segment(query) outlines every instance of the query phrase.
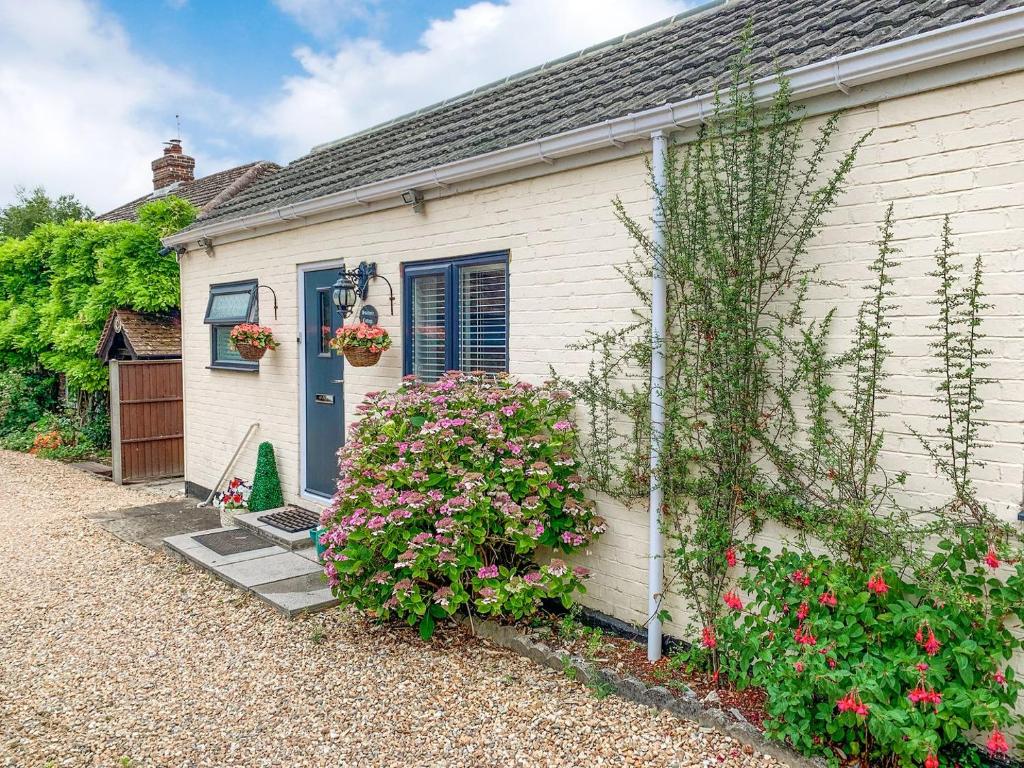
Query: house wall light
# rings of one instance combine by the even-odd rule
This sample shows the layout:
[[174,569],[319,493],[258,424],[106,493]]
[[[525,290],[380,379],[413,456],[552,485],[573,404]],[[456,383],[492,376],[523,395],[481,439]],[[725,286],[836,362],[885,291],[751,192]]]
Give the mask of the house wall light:
[[339,274],[338,280],[333,285],[332,296],[332,300],[337,312],[342,318],[346,318],[352,313],[358,297],[357,296],[356,284],[350,272],[342,270]]
[[403,201],[406,205],[412,206],[413,211],[417,213],[423,213],[424,211],[423,193],[421,191],[413,189],[409,189],[404,191],[403,191],[401,196]]
[[389,280],[382,275],[378,275],[376,262],[370,262],[362,261],[355,270],[347,270],[343,267],[339,274],[338,280],[332,285],[332,301],[341,318],[346,318],[353,313],[357,301],[366,301],[370,281],[379,278],[383,280],[388,286],[392,317],[394,313],[395,294]]

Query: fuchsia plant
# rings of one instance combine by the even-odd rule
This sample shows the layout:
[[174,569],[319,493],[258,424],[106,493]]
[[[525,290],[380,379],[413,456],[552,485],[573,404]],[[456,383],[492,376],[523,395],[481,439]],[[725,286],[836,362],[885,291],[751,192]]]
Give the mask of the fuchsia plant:
[[787,740],[803,752],[829,755],[836,765],[845,754],[844,764],[935,768],[954,765],[956,761],[939,762],[945,748],[973,730],[988,734],[986,747],[995,755],[1011,752],[1003,729],[1023,722],[1015,707],[1022,689],[1009,660],[1023,645],[1018,627],[1024,615],[1024,562],[1003,560],[981,531],[964,530],[959,537],[943,540],[931,561],[916,574],[902,574],[885,565],[865,571],[823,556],[787,551],[774,555],[766,549],[746,548],[742,561],[744,574],[722,600],[730,611],[713,627],[705,627],[705,638],[714,637],[724,672],[739,685],[753,683],[764,687],[768,695],[768,735]]
[[[548,386],[535,387],[502,375],[449,373],[430,385],[408,377],[397,393],[371,393],[358,408],[362,415],[340,455],[340,482],[333,503],[324,513],[325,573],[338,599],[381,618],[396,616],[419,628],[422,636],[429,639],[437,622],[461,610],[518,618],[535,612],[545,597],[570,605],[573,592],[582,591],[586,568],[570,568],[558,555],[583,548],[606,528],[584,495],[573,455],[574,429],[570,417],[573,406],[568,394]],[[537,551],[542,547],[556,555],[542,565]]]

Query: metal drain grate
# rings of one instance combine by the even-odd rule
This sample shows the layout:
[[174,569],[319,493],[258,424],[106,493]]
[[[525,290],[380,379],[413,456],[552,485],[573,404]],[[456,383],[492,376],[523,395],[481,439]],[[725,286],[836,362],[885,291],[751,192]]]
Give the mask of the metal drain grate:
[[261,522],[290,533],[295,533],[316,527],[320,522],[318,513],[296,508],[288,508],[280,511],[261,516],[257,519]]

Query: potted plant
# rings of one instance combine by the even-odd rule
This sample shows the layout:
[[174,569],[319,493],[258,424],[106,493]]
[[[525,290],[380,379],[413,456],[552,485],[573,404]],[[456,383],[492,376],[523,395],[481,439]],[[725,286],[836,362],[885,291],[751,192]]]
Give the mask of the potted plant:
[[249,510],[249,500],[252,490],[251,484],[235,476],[229,483],[226,489],[215,494],[213,501],[215,507],[220,510],[221,522],[224,527],[233,525],[233,518],[236,513],[241,514]]
[[233,327],[230,333],[230,343],[239,353],[243,359],[250,361],[259,361],[268,349],[276,349],[278,345],[274,338],[272,330],[268,327],[249,323],[243,323]]
[[391,339],[387,331],[383,327],[361,323],[350,325],[344,325],[336,331],[335,337],[331,342],[332,348],[342,352],[349,364],[357,367],[374,366],[378,361],[382,352],[386,351],[391,345]]

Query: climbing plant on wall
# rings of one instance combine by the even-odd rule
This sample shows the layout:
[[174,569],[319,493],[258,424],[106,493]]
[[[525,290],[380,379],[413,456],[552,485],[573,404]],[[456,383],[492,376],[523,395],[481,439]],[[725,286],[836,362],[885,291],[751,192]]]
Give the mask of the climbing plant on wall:
[[[757,463],[764,452],[761,443],[775,433],[780,416],[788,412],[793,337],[802,326],[804,296],[815,269],[804,262],[807,245],[836,201],[863,138],[832,161],[839,116],[826,119],[806,146],[807,128],[784,80],[766,110],[758,101],[753,85],[749,34],[734,64],[729,88],[716,98],[714,113],[691,144],[668,149],[666,186],[654,191],[665,216],[665,247],[659,247],[650,237],[647,222],[630,216],[620,202],[616,212],[635,243],[638,258],[621,269],[643,308],[652,306],[648,285],[653,264],[662,263],[667,279],[668,328],[664,340],[667,361],[664,463],[656,480],[663,487],[674,584],[702,627],[711,627],[718,614],[732,552],[740,539],[755,529],[778,501]],[[602,490],[628,499],[646,493],[649,387],[644,379],[622,386],[630,371],[648,371],[651,357],[651,318],[645,308],[630,328],[594,333],[580,346],[597,353],[586,378],[565,383],[588,408],[591,429],[581,440],[581,451]]]

